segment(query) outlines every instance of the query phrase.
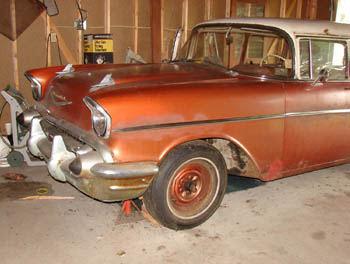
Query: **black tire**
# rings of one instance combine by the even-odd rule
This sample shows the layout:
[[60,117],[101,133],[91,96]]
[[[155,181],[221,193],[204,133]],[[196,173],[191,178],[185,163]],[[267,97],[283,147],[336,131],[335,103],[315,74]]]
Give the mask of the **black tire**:
[[227,173],[225,161],[219,151],[209,144],[203,141],[193,141],[181,145],[169,152],[160,165],[159,172],[147,190],[144,195],[144,203],[148,212],[160,223],[169,228],[177,230],[191,228],[201,224],[209,218],[219,207],[225,193],[227,182]]

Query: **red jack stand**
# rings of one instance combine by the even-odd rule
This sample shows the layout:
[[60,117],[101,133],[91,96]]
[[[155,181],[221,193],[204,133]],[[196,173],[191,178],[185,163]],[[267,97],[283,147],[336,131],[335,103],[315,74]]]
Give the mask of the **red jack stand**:
[[121,213],[123,213],[123,211],[126,216],[130,214],[131,212],[131,205],[139,211],[140,211],[140,210],[133,200],[125,200],[123,203],[121,210]]

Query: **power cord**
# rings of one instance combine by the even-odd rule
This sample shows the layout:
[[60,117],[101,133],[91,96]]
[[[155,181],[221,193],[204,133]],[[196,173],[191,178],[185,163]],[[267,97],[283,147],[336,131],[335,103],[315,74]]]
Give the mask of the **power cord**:
[[[53,33],[49,33],[47,38],[46,49],[46,67],[48,67],[48,55],[49,51],[48,49],[49,45],[49,41],[51,41],[51,34]],[[61,53],[59,45],[59,39],[57,35],[56,34],[57,44],[58,53],[60,64],[61,65],[63,64],[62,61]]]
[[[76,7],[78,10],[79,11],[82,24],[83,25],[86,20],[88,16],[88,14],[87,10],[82,9],[78,1],[79,0],[75,0],[75,3]],[[83,12],[85,13],[85,17],[84,19]]]

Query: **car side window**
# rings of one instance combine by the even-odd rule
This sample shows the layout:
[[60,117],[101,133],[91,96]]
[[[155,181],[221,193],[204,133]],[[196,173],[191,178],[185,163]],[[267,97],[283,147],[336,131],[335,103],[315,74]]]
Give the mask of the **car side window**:
[[306,79],[316,79],[322,69],[327,69],[329,72],[329,80],[343,80],[347,78],[347,71],[346,62],[347,60],[346,43],[345,41],[332,40],[314,39],[301,39],[299,43],[300,49],[300,74],[301,78]]

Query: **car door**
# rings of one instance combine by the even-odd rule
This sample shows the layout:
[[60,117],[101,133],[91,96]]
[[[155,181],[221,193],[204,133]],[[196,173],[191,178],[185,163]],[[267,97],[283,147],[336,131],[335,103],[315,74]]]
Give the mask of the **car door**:
[[[283,156],[284,173],[290,174],[333,165],[344,161],[350,155],[350,141],[348,138],[350,134],[349,117],[350,119],[350,83],[348,79],[348,62],[347,41],[337,39],[305,38],[299,38],[300,56],[300,80],[296,82],[285,82],[286,104],[285,133]],[[323,68],[323,72],[329,72],[328,82],[324,76],[317,81],[319,74]]]

